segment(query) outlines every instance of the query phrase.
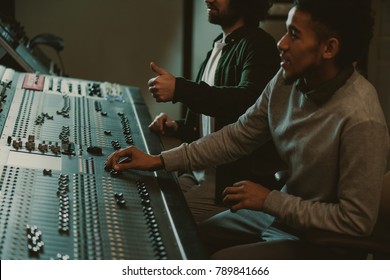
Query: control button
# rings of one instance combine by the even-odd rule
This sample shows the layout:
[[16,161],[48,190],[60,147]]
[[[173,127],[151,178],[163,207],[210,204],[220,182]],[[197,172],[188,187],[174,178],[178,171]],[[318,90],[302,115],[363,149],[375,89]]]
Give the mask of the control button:
[[116,199],[123,199],[124,197],[123,193],[115,193],[114,196]]
[[111,167],[109,166],[105,163],[104,170],[107,171],[111,171]]
[[149,206],[151,202],[150,199],[142,199],[141,202],[144,206]]
[[118,177],[120,174],[121,173],[115,170],[111,170],[110,173],[111,176],[114,177]]
[[104,155],[102,153],[102,148],[97,146],[91,146],[87,148],[87,152],[93,155],[100,156]]
[[119,207],[125,207],[126,206],[126,202],[125,199],[117,199],[116,202]]
[[43,171],[43,175],[46,176],[52,176],[52,171],[50,168],[49,170],[45,169]]

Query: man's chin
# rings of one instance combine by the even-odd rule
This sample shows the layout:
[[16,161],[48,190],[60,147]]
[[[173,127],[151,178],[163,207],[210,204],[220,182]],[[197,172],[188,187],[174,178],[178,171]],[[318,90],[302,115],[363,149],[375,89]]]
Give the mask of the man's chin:
[[220,24],[220,21],[218,17],[213,14],[209,13],[208,16],[208,21],[212,24]]
[[285,72],[283,72],[283,77],[284,83],[285,85],[289,85],[293,84],[296,79],[295,77],[291,76],[287,76]]

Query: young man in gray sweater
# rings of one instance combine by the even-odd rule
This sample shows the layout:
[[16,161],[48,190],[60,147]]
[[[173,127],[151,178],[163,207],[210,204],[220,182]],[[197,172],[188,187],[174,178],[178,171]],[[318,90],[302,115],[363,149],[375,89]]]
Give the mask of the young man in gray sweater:
[[[388,130],[375,89],[353,66],[363,52],[367,49],[372,33],[373,23],[369,1],[363,0],[295,0],[286,22],[287,32],[278,43],[281,59],[281,69],[270,82],[257,102],[235,123],[217,132],[190,144],[184,144],[179,147],[155,156],[145,154],[134,147],[130,147],[112,154],[106,164],[116,170],[135,169],[148,170],[165,169],[169,171],[178,170],[195,170],[234,160],[248,154],[271,138],[281,156],[288,165],[289,178],[281,191],[270,190],[265,186],[248,181],[241,181],[227,187],[224,192],[224,203],[232,209],[216,215],[199,225],[201,234],[211,251],[233,246],[216,253],[213,258],[265,258],[309,258],[310,254],[321,255],[317,248],[311,247],[299,240],[299,232],[314,228],[356,236],[368,236],[372,231],[376,220],[388,152]],[[131,161],[117,163],[123,157],[130,157]],[[275,221],[283,226],[274,228]]]

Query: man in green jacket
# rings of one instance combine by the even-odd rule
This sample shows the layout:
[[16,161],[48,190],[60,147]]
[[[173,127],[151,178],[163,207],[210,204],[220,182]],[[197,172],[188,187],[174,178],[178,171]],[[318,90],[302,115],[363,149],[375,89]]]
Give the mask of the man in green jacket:
[[[167,114],[163,113],[157,116],[150,126],[152,131],[161,135],[177,137],[184,142],[191,142],[220,129],[226,125],[235,122],[257,99],[268,82],[278,70],[280,60],[274,39],[267,33],[259,27],[259,22],[265,18],[271,5],[268,0],[206,0],[209,22],[221,26],[222,32],[213,42],[213,48],[208,54],[199,71],[196,81],[192,81],[176,77],[152,62],[151,69],[159,75],[149,80],[149,90],[158,102],[181,102],[188,108],[185,119],[173,121]],[[276,183],[273,178],[273,174],[284,167],[271,141],[265,146],[244,158],[234,162],[213,167],[200,171],[181,174],[179,181],[195,220],[199,222],[213,214],[226,208],[218,206],[215,202],[221,202],[221,194],[224,187],[247,177],[254,181],[276,187]]]

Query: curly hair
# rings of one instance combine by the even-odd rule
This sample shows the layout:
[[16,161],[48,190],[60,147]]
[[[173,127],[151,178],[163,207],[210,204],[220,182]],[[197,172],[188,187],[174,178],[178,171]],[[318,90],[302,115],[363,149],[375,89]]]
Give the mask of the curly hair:
[[259,22],[267,17],[269,9],[273,6],[273,1],[267,0],[231,0],[230,4],[232,9],[236,11],[243,16],[244,20],[247,25],[259,26]]
[[299,10],[309,13],[313,22],[317,23],[314,27],[320,40],[328,38],[331,36],[338,38],[340,45],[340,51],[336,58],[338,65],[343,66],[359,60],[369,48],[370,41],[373,35],[374,18],[370,0],[294,0],[293,5]]

